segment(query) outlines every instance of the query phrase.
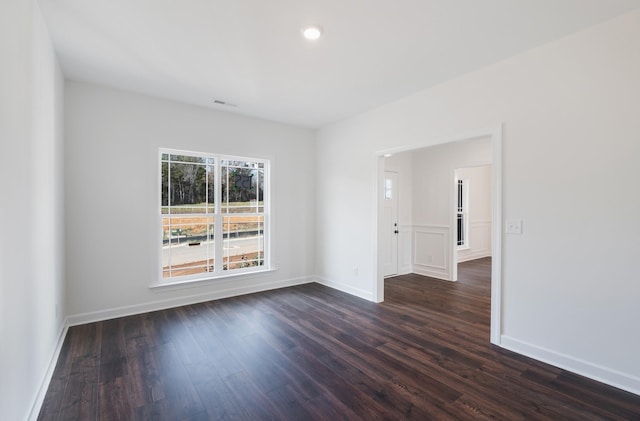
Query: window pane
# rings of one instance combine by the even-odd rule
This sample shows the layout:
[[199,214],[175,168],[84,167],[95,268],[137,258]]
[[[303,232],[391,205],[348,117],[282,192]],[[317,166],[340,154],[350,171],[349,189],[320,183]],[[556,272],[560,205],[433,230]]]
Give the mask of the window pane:
[[168,190],[169,188],[169,183],[168,162],[162,162],[161,169],[161,206],[164,207],[168,206],[169,194]]
[[265,178],[264,174],[264,170],[263,169],[261,170],[257,170],[256,172],[258,177],[256,185],[257,190],[258,202],[263,203],[264,201],[264,182]]
[[250,161],[232,160],[227,160],[223,159],[222,161],[222,165],[230,167],[245,168],[258,168],[262,165],[264,164],[255,162]]
[[457,217],[457,245],[464,245],[464,218],[463,214],[458,214]]
[[214,237],[214,223],[212,217],[163,217],[163,276],[176,276],[213,271],[213,258],[215,254]]
[[207,162],[207,158],[203,157],[194,156],[186,155],[177,155],[173,154],[171,155],[170,156],[170,161],[175,162],[184,162],[195,163],[206,164]]
[[264,265],[264,216],[228,216],[223,218],[224,252],[224,263],[223,270],[229,270]]
[[223,199],[222,208],[222,213],[253,213],[257,212],[257,198],[258,170],[247,168],[232,167],[222,166],[222,195]]
[[205,213],[207,200],[207,179],[205,166],[195,164],[179,163],[172,163],[170,166],[170,179],[171,187],[169,190],[169,204],[172,208],[170,213]]
[[210,163],[206,167],[207,187],[206,185],[207,191],[207,213],[215,213],[215,167],[212,162],[208,162]]

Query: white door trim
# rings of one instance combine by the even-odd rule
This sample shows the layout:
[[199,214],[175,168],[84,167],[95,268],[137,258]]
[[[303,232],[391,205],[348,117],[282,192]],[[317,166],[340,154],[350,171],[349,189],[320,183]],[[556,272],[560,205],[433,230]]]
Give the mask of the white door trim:
[[[494,126],[437,139],[433,139],[427,142],[377,151],[375,155],[374,194],[376,206],[374,208],[374,263],[375,283],[372,287],[374,301],[381,303],[384,299],[384,280],[380,254],[379,232],[382,228],[379,218],[382,203],[381,199],[384,180],[384,155],[409,151],[442,144],[468,140],[484,137],[490,137],[492,145],[492,211],[493,215],[492,234],[492,272],[491,295],[491,329],[490,342],[499,346],[500,342],[502,319],[502,214],[502,151],[503,131],[501,123]],[[451,258],[457,258],[456,253],[451,253]]]

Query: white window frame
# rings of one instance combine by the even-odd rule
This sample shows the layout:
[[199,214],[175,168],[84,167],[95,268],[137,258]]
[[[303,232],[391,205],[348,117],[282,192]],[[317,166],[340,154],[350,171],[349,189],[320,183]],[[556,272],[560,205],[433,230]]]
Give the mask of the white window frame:
[[[470,248],[469,241],[469,179],[456,179],[456,191],[458,196],[456,204],[456,244],[458,250],[465,250]],[[461,216],[463,221],[462,240],[462,244],[459,244],[458,235],[458,220]],[[460,185],[462,188],[462,194],[460,194]]]
[[[270,187],[271,167],[269,159],[253,157],[246,157],[209,153],[163,148],[159,148],[158,159],[158,176],[157,199],[159,242],[159,258],[157,281],[152,283],[151,287],[171,285],[233,277],[270,271],[272,270],[270,207],[271,203]],[[190,156],[201,158],[213,159],[215,175],[214,196],[214,212],[202,214],[183,214],[191,216],[204,216],[209,215],[213,216],[214,226],[214,261],[221,263],[214,265],[214,271],[181,276],[163,277],[163,221],[167,215],[162,213],[162,158],[164,154]],[[245,161],[261,163],[264,167],[263,205],[256,204],[256,213],[240,213],[236,215],[255,216],[264,216],[263,229],[263,264],[244,268],[230,269],[225,269],[223,264],[224,252],[223,221],[225,215],[235,215],[222,212],[222,195],[221,182],[222,168],[221,161]],[[263,207],[263,212],[258,212],[259,207]]]

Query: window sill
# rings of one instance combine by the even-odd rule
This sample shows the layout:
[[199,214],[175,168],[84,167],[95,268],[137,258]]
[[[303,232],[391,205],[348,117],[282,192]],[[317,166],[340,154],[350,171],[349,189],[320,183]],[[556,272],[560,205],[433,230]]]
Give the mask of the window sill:
[[277,271],[277,268],[270,268],[257,271],[227,274],[215,276],[208,276],[200,278],[191,279],[158,281],[152,282],[149,286],[150,289],[174,289],[194,287],[203,286],[226,280],[235,279],[245,279],[263,275],[268,273]]
[[471,248],[467,245],[462,245],[464,246],[456,246],[458,247],[457,250],[460,251],[468,250]]

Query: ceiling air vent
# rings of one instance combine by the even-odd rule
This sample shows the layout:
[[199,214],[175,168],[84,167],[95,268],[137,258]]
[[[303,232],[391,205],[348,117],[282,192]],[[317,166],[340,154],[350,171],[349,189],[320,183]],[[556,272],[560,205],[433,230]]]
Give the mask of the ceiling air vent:
[[233,107],[237,107],[237,105],[233,104],[227,102],[222,100],[214,99],[214,104],[219,105],[221,105]]

